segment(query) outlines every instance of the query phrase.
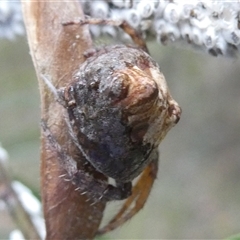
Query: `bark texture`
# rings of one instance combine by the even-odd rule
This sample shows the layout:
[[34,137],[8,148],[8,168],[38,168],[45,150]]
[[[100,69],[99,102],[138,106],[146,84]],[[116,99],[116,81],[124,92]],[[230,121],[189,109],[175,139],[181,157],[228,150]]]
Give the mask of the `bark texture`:
[[[74,158],[78,158],[80,165],[83,160],[79,158],[78,151],[72,142],[68,132],[67,127],[63,118],[63,107],[55,100],[53,95],[45,85],[40,75],[43,75],[49,79],[53,84],[57,88],[65,86],[71,82],[73,73],[76,71],[84,60],[83,52],[90,48],[92,43],[87,26],[78,26],[76,25],[63,27],[61,23],[72,20],[75,18],[83,18],[84,16],[78,1],[54,1],[46,0],[44,1],[22,1],[23,11],[25,23],[31,54],[38,78],[41,98],[41,116],[47,123],[51,131],[59,143],[67,149],[68,153]],[[41,140],[41,179],[42,199],[47,232],[47,239],[92,239],[95,235],[101,221],[106,202],[100,202],[92,206],[91,202],[86,202],[87,198],[86,195],[80,195],[72,184],[59,177],[66,172],[59,164],[56,152],[51,148],[42,133]],[[100,173],[95,177],[105,179]]]

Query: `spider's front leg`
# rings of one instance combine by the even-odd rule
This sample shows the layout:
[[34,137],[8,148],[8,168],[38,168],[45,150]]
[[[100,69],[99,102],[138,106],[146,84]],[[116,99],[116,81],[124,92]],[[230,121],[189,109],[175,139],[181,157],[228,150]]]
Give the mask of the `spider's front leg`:
[[[132,193],[132,195],[126,200],[124,204],[119,211],[106,226],[98,230],[98,235],[101,235],[113,230],[120,226],[130,219],[140,211],[144,206],[148,198],[152,188],[154,182],[157,176],[158,168],[158,151],[156,148],[151,155],[150,158],[151,158],[151,162],[144,170],[139,179],[133,188]],[[132,205],[133,203],[133,207],[131,207]]]

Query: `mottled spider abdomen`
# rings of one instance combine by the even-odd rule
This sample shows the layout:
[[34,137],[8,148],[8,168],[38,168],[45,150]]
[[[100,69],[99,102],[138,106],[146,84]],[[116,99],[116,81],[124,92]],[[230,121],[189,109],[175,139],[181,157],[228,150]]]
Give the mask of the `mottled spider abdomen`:
[[121,45],[117,46],[107,47],[92,53],[76,73],[72,85],[64,89],[64,97],[68,110],[70,121],[77,136],[78,141],[84,150],[88,160],[97,170],[109,177],[111,177],[120,182],[127,182],[132,180],[139,175],[150,161],[149,157],[153,149],[157,148],[160,142],[170,128],[178,121],[181,111],[178,105],[171,97],[168,91],[164,77],[159,71],[157,63],[145,52],[136,48]]

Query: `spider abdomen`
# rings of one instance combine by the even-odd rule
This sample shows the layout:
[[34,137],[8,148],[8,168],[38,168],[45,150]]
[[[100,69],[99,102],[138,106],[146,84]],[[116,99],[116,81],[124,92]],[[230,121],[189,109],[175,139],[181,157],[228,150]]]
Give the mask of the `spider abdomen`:
[[[79,143],[83,148],[91,164],[99,171],[105,175],[121,182],[127,182],[132,180],[140,174],[149,162],[151,151],[156,148],[169,129],[174,125],[180,114],[180,109],[177,104],[166,90],[164,77],[160,72],[156,63],[148,54],[137,48],[121,45],[108,47],[98,51],[87,59],[74,76],[74,82],[70,87],[65,89],[66,103],[75,102],[68,107],[68,112],[70,120],[78,139]],[[175,111],[168,111],[174,106]]]

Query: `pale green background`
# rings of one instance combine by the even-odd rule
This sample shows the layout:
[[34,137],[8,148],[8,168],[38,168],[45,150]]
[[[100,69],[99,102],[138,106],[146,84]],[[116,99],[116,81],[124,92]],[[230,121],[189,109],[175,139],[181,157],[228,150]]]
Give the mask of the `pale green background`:
[[[164,74],[167,80],[173,96],[179,103],[183,109],[182,118],[176,127],[172,129],[161,145],[161,159],[159,175],[148,202],[140,214],[114,232],[105,237],[111,239],[197,239],[224,238],[240,232],[240,79],[240,60],[219,57],[215,58],[209,55],[170,46],[165,48],[158,45],[151,49],[152,55],[159,62],[161,70]],[[11,172],[13,177],[20,180],[37,192],[39,191],[39,135],[40,103],[37,83],[25,38],[21,38],[13,42],[0,40],[0,141],[9,153]],[[11,220],[5,212],[0,212],[0,238],[4,239],[14,227]],[[116,211],[116,207],[121,205],[119,201],[107,210],[106,220]]]

